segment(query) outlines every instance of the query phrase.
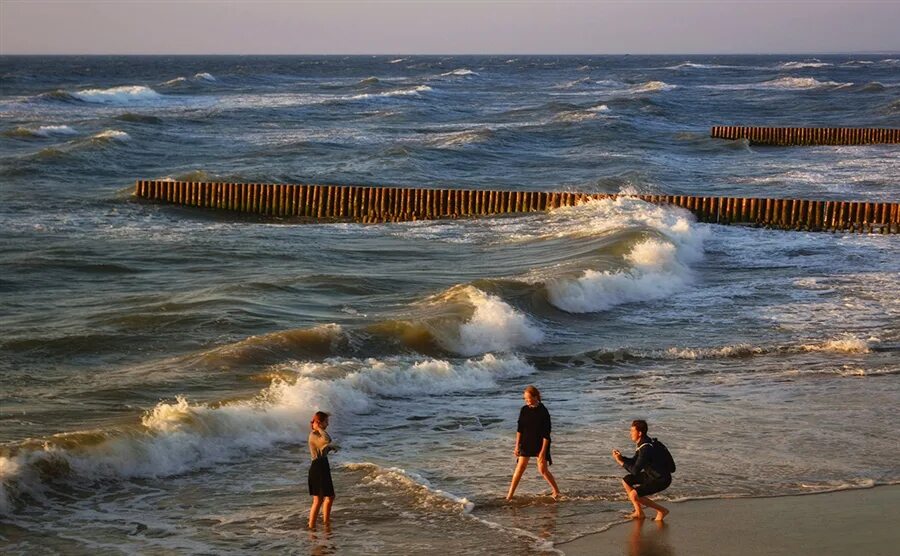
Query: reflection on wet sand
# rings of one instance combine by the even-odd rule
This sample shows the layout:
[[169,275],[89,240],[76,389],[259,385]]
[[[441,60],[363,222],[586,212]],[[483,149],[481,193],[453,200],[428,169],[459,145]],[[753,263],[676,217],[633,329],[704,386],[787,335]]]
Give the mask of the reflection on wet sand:
[[309,552],[310,556],[323,556],[336,554],[338,550],[334,542],[332,542],[332,531],[330,525],[325,525],[321,530],[311,529],[309,533],[310,548]]
[[628,556],[674,556],[674,551],[667,541],[667,530],[668,526],[665,522],[652,520],[638,519],[633,521],[631,534],[629,540]]

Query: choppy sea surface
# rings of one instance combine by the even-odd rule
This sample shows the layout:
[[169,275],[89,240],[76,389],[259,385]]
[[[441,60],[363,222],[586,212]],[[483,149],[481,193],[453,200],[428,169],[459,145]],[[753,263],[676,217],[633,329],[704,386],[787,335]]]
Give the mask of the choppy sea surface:
[[[800,233],[699,224],[686,212],[631,200],[605,201],[528,216],[374,225],[296,225],[134,202],[130,193],[137,178],[789,197],[900,201],[900,150],[895,146],[768,148],[707,138],[710,125],[900,127],[900,58],[899,54],[823,56],[361,57],[0,57],[0,545],[5,553],[167,553],[512,554],[553,552],[554,545],[614,524],[627,509],[610,450],[629,451],[628,423],[643,416],[674,453],[679,471],[662,500],[796,494],[896,483],[900,384],[900,243],[896,237]],[[513,467],[515,421],[526,384],[538,385],[553,419],[553,469],[565,496],[556,504],[533,468],[527,472],[515,503],[502,502]],[[331,430],[343,449],[331,459],[338,494],[332,532],[306,533],[307,422],[317,408],[333,413]]]

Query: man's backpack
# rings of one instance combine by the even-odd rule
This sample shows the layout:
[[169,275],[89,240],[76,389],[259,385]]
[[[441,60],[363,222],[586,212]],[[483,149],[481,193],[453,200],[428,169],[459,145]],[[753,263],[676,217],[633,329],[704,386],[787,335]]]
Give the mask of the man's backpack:
[[658,460],[656,464],[659,470],[666,470],[670,474],[676,472],[676,465],[673,457],[667,447],[662,442],[657,439],[652,439],[654,450],[654,458]]

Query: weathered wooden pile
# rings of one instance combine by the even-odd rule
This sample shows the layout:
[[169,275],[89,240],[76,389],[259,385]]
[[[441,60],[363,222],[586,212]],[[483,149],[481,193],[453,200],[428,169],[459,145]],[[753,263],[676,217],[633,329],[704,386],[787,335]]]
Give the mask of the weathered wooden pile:
[[167,203],[287,219],[367,222],[368,223],[482,216],[543,211],[584,203],[593,199],[636,198],[652,203],[679,206],[693,213],[700,222],[749,225],[789,230],[840,231],[863,233],[900,233],[900,203],[852,201],[668,195],[619,195],[564,192],[407,188],[367,186],[223,183],[215,182],[190,182],[163,180],[138,180],[134,195],[143,199]]

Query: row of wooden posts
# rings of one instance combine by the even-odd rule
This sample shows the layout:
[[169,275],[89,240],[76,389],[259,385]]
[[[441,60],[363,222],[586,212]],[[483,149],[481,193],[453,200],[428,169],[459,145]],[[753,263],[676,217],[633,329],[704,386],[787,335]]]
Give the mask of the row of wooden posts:
[[754,144],[773,145],[853,145],[887,143],[892,144],[900,143],[900,129],[884,128],[819,128],[715,126],[711,130],[711,137],[731,140],[746,139]]
[[622,195],[563,192],[404,188],[363,186],[223,183],[161,180],[138,180],[134,193],[139,198],[181,205],[300,220],[311,219],[331,221],[388,222],[534,212],[581,204],[594,199],[637,198],[651,203],[675,205],[692,212],[700,222],[751,225],[794,230],[827,231],[846,231],[864,233],[900,233],[900,203],[669,195]]

